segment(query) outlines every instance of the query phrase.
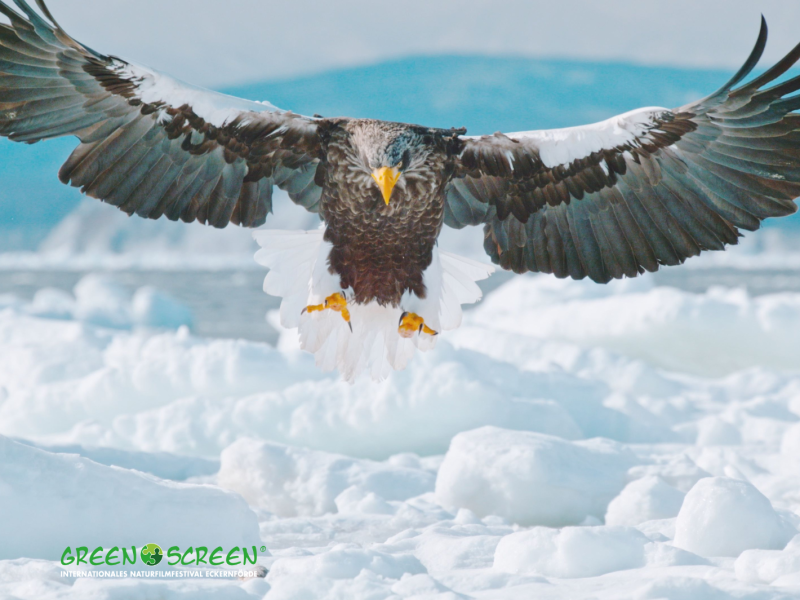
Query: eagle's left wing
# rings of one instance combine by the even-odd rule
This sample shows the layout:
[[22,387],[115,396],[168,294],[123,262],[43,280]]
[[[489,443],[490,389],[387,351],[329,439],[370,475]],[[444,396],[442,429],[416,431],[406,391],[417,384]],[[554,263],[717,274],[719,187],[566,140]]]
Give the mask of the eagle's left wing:
[[756,230],[764,218],[787,215],[798,210],[792,199],[800,195],[800,115],[792,112],[800,107],[800,77],[774,84],[800,57],[800,44],[772,68],[746,84],[734,89],[751,71],[762,54],[768,36],[764,19],[756,46],[743,68],[715,94],[678,109],[642,108],[593,125],[558,130],[522,132],[464,139],[458,174],[448,189],[445,222],[454,227],[485,223],[485,249],[495,263],[515,272],[537,271],[578,279],[586,277],[602,282],[678,264],[704,250],[719,250],[738,241],[739,229]]
[[322,192],[314,182],[320,147],[316,120],[278,109],[267,103],[251,102],[184,84],[160,73],[116,57],[103,55],[74,40],[60,27],[41,0],[35,0],[43,14],[39,14],[24,0],[14,0],[19,12],[0,1],[0,12],[10,23],[0,23],[0,136],[26,143],[73,134],[81,142],[59,172],[61,180],[124,211],[144,217],[201,222],[222,228],[230,222],[250,227],[262,225],[271,209],[273,184],[287,190],[294,201],[314,212]]

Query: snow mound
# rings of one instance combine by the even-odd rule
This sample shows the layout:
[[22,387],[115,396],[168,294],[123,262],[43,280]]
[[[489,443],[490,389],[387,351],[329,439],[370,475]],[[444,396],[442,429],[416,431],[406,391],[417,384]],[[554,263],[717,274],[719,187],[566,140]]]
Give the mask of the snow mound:
[[742,440],[740,431],[735,425],[720,418],[715,416],[711,416],[700,420],[697,424],[697,437],[695,443],[699,446],[733,446],[741,444]]
[[322,556],[309,556],[293,558],[282,558],[275,561],[267,578],[268,582],[276,582],[288,576],[295,578],[318,577],[329,579],[339,579],[354,578],[364,570],[392,579],[399,579],[406,573],[415,574],[424,573],[426,569],[412,556],[394,556],[378,551],[364,549],[353,545],[342,544],[333,548]]
[[763,549],[780,550],[798,532],[776,512],[769,500],[751,484],[745,481],[723,477],[701,479],[687,494],[677,518],[674,542],[676,546],[706,557],[723,556],[737,557],[747,549]]
[[451,523],[433,525],[420,530],[406,530],[379,547],[396,552],[412,552],[422,563],[429,573],[435,574],[460,569],[488,569],[492,567],[496,547],[504,534],[508,533],[510,528],[506,526],[488,526],[467,510],[462,508]]
[[441,342],[437,351],[420,356],[407,370],[378,385],[366,380],[350,385],[320,373],[306,353],[281,352],[263,344],[242,341],[197,339],[184,330],[164,333],[111,331],[87,327],[73,321],[47,321],[0,311],[0,379],[6,399],[0,404],[0,433],[55,444],[101,445],[136,450],[216,457],[238,437],[253,437],[353,456],[383,459],[396,453],[443,454],[454,434],[486,424],[539,431],[573,440],[585,436],[573,418],[591,418],[602,425],[604,416],[624,418],[601,406],[605,387],[561,373],[522,373],[512,366]]
[[193,477],[201,477],[213,475],[219,471],[219,460],[177,455],[164,452],[148,452],[125,450],[109,447],[82,446],[77,444],[69,445],[55,445],[35,444],[25,439],[16,439],[15,441],[41,449],[48,452],[60,454],[75,454],[91,460],[102,465],[122,467],[148,473],[162,479],[168,479],[178,481],[183,481]]
[[36,317],[68,320],[72,319],[96,326],[118,329],[130,329],[136,327],[145,327],[161,329],[177,329],[182,326],[191,326],[193,321],[192,313],[189,308],[169,295],[149,286],[141,287],[132,295],[111,276],[104,274],[87,274],[74,287],[74,297],[63,290],[45,288],[37,291],[31,303],[22,307],[23,312]]
[[[252,238],[252,230],[231,225],[221,229],[160,219],[155,221],[130,217],[113,206],[88,198],[83,201],[53,229],[39,247],[38,252],[11,252],[0,255],[0,268],[61,269],[87,270],[96,269],[185,269],[256,268],[253,257],[257,247]],[[294,228],[312,228],[319,224],[319,217],[294,204],[285,191],[275,188],[273,198],[274,214],[270,214],[266,227],[279,229]]]
[[676,517],[680,510],[684,497],[682,492],[664,482],[663,478],[656,476],[647,476],[629,483],[616,498],[612,500],[608,507],[604,521],[608,525],[635,526],[646,521]]
[[257,517],[239,495],[210,486],[184,484],[162,480],[134,471],[101,465],[75,455],[53,454],[0,437],[0,542],[0,559],[27,557],[58,560],[67,546],[83,545],[88,547],[141,546],[147,542],[188,547],[213,543],[227,547],[260,545]]
[[283,517],[343,512],[393,512],[387,501],[404,500],[433,490],[436,475],[421,468],[417,457],[407,455],[394,461],[410,463],[417,468],[398,465],[391,460],[382,463],[250,439],[240,439],[222,452],[218,483],[223,487],[240,493],[251,505],[271,512]]
[[653,287],[652,278],[645,277],[612,282],[606,286],[599,286],[590,281],[570,282],[542,275],[514,278],[492,294],[470,314],[467,323],[489,332],[505,332],[533,338],[569,341],[585,347],[601,347],[646,360],[652,364],[668,369],[704,375],[720,375],[748,367],[759,366],[796,370],[800,347],[800,294],[787,292],[751,298],[744,289],[712,288],[704,294],[694,294],[667,287]]
[[495,427],[483,427],[454,437],[437,476],[436,485],[436,498],[443,506],[469,509],[478,516],[497,515],[523,525],[544,525],[555,527],[581,523],[588,517],[602,518],[611,499],[625,486],[627,470],[637,461],[631,452],[612,442],[599,439],[571,442],[549,435],[500,429]]
[[123,287],[115,282],[112,277],[106,275],[90,274],[82,278],[76,285],[74,289],[75,301],[74,315],[76,320],[82,321],[103,327],[120,328],[130,328],[132,320],[130,313],[130,295]]
[[800,423],[796,423],[786,431],[782,439],[781,448],[782,454],[795,463],[800,463]]
[[322,554],[279,558],[273,564],[266,579],[271,586],[269,597],[282,599],[340,599],[383,598],[396,597],[386,589],[405,577],[425,574],[425,569],[415,557],[410,555],[393,555],[374,550],[362,548],[353,544],[337,544]]
[[741,580],[752,583],[779,584],[778,580],[782,577],[800,574],[800,535],[793,538],[783,550],[761,550],[757,549],[745,550],[736,560],[734,567],[736,575]]
[[134,323],[140,326],[168,329],[177,329],[182,326],[192,327],[193,318],[191,310],[186,306],[165,293],[149,286],[145,286],[136,291],[131,302],[131,310]]
[[517,574],[538,574],[550,577],[565,578],[591,577],[626,569],[632,569],[644,566],[646,562],[645,546],[651,541],[636,528],[613,526],[594,527],[565,527],[561,529],[538,527],[503,537],[496,549],[493,568],[499,571]]

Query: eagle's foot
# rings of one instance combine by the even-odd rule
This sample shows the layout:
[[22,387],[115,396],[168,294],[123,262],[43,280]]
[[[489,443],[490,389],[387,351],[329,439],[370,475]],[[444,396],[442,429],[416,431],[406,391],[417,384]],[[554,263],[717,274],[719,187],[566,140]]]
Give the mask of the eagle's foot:
[[304,308],[301,314],[323,311],[327,309],[339,312],[352,331],[352,325],[350,321],[350,313],[347,307],[347,301],[344,293],[338,292],[327,297],[322,304],[316,305],[310,305]]
[[416,333],[424,333],[433,336],[438,335],[438,332],[433,330],[426,325],[423,318],[414,313],[404,312],[401,317],[399,324],[398,331],[401,337],[406,338],[411,338]]

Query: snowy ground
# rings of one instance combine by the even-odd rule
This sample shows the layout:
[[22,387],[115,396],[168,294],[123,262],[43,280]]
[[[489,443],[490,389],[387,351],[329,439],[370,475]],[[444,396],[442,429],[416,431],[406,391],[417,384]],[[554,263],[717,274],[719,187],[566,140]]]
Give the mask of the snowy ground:
[[[293,332],[283,332],[276,346],[239,340],[201,338],[190,333],[192,311],[162,292],[148,287],[131,295],[108,275],[84,277],[71,294],[46,288],[29,299],[0,296],[0,598],[141,598],[394,599],[521,598],[722,600],[800,598],[800,292],[749,295],[745,288],[715,288],[698,294],[660,285],[651,276],[604,286],[540,276],[513,278],[466,315],[464,326],[386,382],[347,384],[316,370],[311,357],[297,350]],[[218,580],[61,578],[59,558],[65,547],[146,545],[265,545],[258,563],[270,570],[265,578]]]

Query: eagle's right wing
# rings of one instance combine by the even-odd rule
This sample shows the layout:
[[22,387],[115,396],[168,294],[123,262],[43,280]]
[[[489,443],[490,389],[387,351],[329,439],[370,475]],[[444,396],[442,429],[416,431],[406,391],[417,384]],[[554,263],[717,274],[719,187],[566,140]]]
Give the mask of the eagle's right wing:
[[61,180],[124,211],[144,217],[203,222],[220,228],[231,222],[252,228],[263,224],[271,208],[273,183],[288,191],[293,200],[314,212],[322,191],[314,182],[319,150],[316,120],[277,109],[269,104],[248,101],[186,85],[157,72],[89,49],[66,34],[41,0],[35,0],[43,15],[32,9],[25,0],[14,0],[19,13],[0,0],[0,11],[11,24],[0,24],[0,135],[15,141],[31,143],[65,135],[77,135],[81,143],[58,173]]
[[592,125],[555,130],[529,131],[464,139],[458,176],[449,186],[446,221],[451,227],[485,223],[485,248],[493,261],[514,272],[538,271],[578,279],[588,277],[599,282],[659,269],[659,265],[677,265],[705,250],[719,250],[738,241],[740,229],[756,230],[764,218],[791,214],[798,209],[793,199],[800,195],[800,113],[800,76],[775,82],[800,59],[800,45],[767,71],[737,88],[759,60],[768,36],[765,22],[753,52],[738,73],[716,93],[678,109],[642,108]]

